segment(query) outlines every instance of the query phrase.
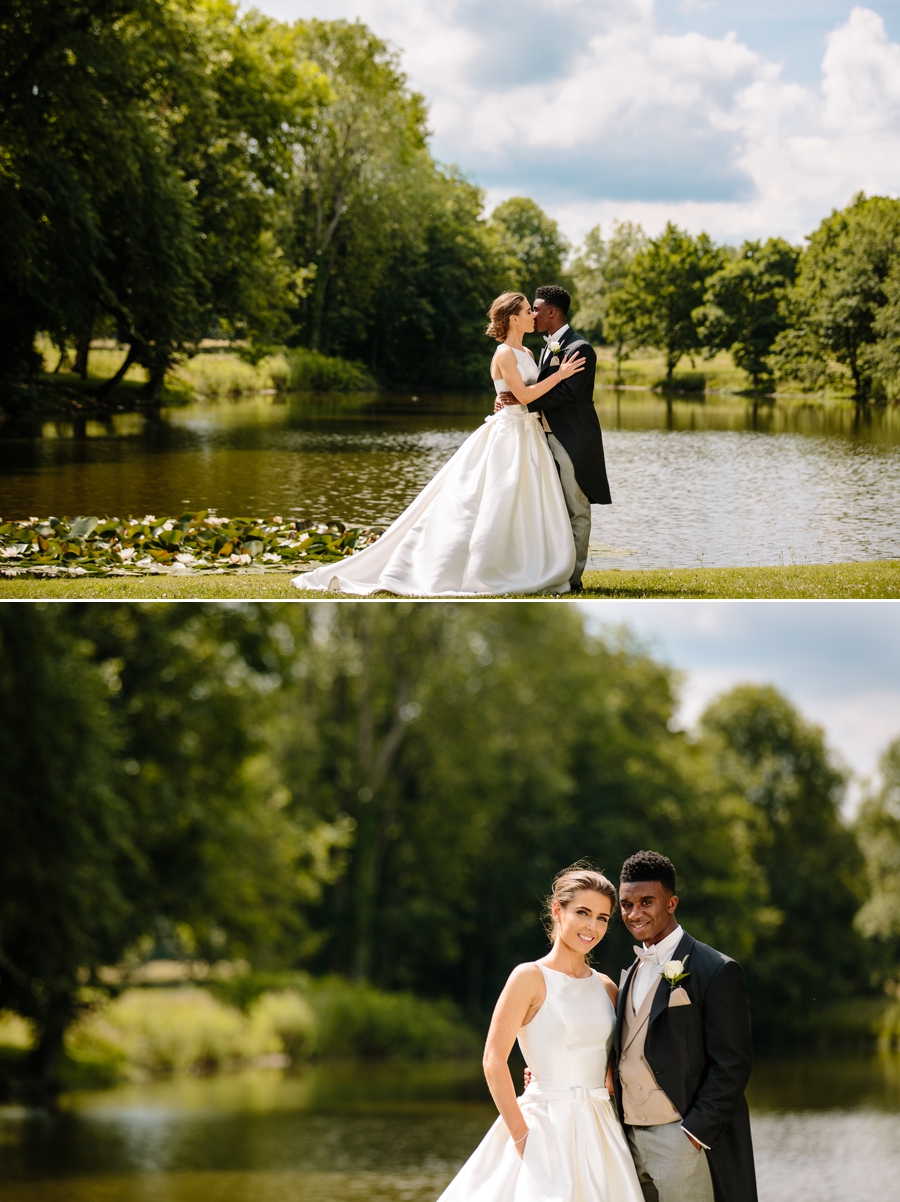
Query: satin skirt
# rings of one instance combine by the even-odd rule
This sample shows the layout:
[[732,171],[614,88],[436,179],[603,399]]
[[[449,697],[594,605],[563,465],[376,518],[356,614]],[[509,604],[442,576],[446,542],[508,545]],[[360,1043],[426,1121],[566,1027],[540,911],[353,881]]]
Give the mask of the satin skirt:
[[[583,1090],[580,1096],[544,1096],[530,1086],[518,1100],[529,1128],[523,1159],[519,1159],[503,1121],[499,1117],[463,1168],[441,1196],[438,1202],[644,1202],[627,1139],[605,1089]],[[572,1095],[580,1091],[560,1091]]]
[[574,541],[558,471],[537,417],[520,406],[511,406],[489,418],[467,440],[379,540],[356,555],[294,578],[292,582],[299,590],[337,590],[359,596],[382,590],[406,596],[477,596],[524,592],[566,592],[575,563]]

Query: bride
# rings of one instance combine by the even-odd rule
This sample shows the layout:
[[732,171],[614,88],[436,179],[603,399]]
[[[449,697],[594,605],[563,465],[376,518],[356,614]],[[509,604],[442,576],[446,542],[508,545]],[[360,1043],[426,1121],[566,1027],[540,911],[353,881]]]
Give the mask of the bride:
[[523,347],[523,335],[534,330],[534,313],[525,295],[512,291],[499,296],[490,307],[487,333],[500,343],[490,367],[496,393],[511,392],[518,402],[487,418],[376,543],[346,560],[293,578],[295,588],[307,590],[337,590],[358,595],[384,590],[403,595],[492,595],[512,592],[567,591],[576,560],[570,521],[557,469],[537,416],[525,407],[585,368],[583,357],[564,357],[557,372],[540,382],[532,354]]
[[[576,865],[557,876],[548,903],[553,949],[541,960],[514,969],[496,1005],[485,1048],[485,1075],[500,1116],[438,1202],[644,1202],[627,1140],[611,1102],[610,1051],[616,1016],[616,988],[610,979],[587,966],[586,957],[605,935],[617,899],[613,885],[601,873]],[[516,1038],[534,1079],[517,1099],[507,1059]]]

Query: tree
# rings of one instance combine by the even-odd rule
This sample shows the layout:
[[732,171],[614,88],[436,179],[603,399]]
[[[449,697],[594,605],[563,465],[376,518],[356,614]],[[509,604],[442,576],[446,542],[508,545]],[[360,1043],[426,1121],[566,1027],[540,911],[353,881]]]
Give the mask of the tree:
[[764,875],[770,905],[769,922],[745,966],[756,1025],[768,1037],[783,1038],[804,1028],[817,1007],[866,987],[866,952],[852,925],[862,899],[863,860],[853,834],[842,819],[840,809],[845,787],[844,777],[830,760],[820,729],[807,723],[787,700],[770,686],[741,685],[713,702],[702,715],[700,728],[724,785],[748,802],[756,818],[749,828],[751,854]]
[[129,871],[139,874],[141,866],[132,816],[118,789],[120,736],[108,704],[108,690],[87,649],[64,632],[45,607],[5,605],[0,612],[0,725],[4,783],[0,822],[0,1008],[9,1008],[36,1022],[40,1035],[34,1075],[49,1085],[57,1078],[64,1030],[75,1014],[82,967],[116,961],[124,938],[134,934],[133,909],[123,880]]
[[389,211],[379,195],[386,189],[390,195],[397,177],[425,151],[425,105],[420,94],[408,92],[397,54],[359,22],[309,20],[296,23],[292,31],[297,57],[314,61],[327,75],[331,95],[297,145],[290,190],[293,255],[309,283],[300,305],[305,343],[318,350],[329,342],[329,319],[334,307],[330,294],[343,257],[342,234],[369,214],[383,219]]
[[608,312],[623,341],[635,346],[656,347],[663,351],[666,359],[666,380],[670,385],[675,368],[683,355],[699,351],[702,345],[693,314],[702,301],[706,281],[721,265],[721,256],[707,235],[702,233],[695,238],[669,222],[660,236],[650,240],[633,258],[624,283],[610,298]]
[[799,263],[796,281],[787,298],[787,328],[775,339],[773,359],[780,374],[814,386],[830,379],[829,361],[833,360],[848,369],[857,401],[866,401],[872,386],[872,349],[878,339],[877,316],[887,301],[887,280],[900,252],[900,201],[885,197],[866,198],[861,192],[846,209],[833,211],[813,233]]
[[565,284],[564,261],[570,249],[568,242],[561,234],[557,222],[552,219],[531,199],[515,197],[500,203],[492,213],[490,223],[498,232],[503,250],[508,257],[514,274],[509,285],[511,289],[522,292],[533,302],[536,287],[548,284]]
[[[857,928],[868,938],[875,940],[895,954],[900,937],[900,739],[896,739],[887,748],[880,761],[882,783],[879,791],[865,798],[856,819],[855,827],[866,862],[866,899],[856,918]],[[897,957],[891,954],[891,968]]]
[[572,270],[576,299],[574,324],[594,342],[609,342],[615,347],[616,379],[621,378],[621,365],[627,355],[628,328],[617,314],[611,311],[611,299],[624,285],[635,256],[646,244],[646,236],[640,226],[629,222],[615,222],[608,242],[603,241],[600,225],[595,227],[587,234],[582,251],[573,262]]
[[[673,856],[685,878],[684,911],[695,932],[740,955],[754,945],[762,885],[743,848],[743,802],[729,797],[724,805],[701,756],[668,727],[675,705],[668,671],[630,643],[600,640],[585,632],[580,616],[562,608],[404,604],[388,607],[316,607],[313,626],[298,649],[278,740],[281,777],[328,823],[343,819],[353,826],[343,872],[309,914],[323,941],[310,965],[317,971],[351,971],[381,986],[454,997],[478,1020],[485,1016],[513,964],[541,953],[540,900],[558,868],[591,854],[615,876],[622,860],[639,846],[653,845]],[[627,951],[620,931],[604,951],[611,969]]]
[[698,326],[698,335],[710,354],[722,350],[731,351],[736,365],[750,375],[752,389],[758,389],[762,378],[770,374],[768,357],[777,336],[786,329],[787,321],[784,304],[787,293],[795,278],[799,251],[781,238],[770,238],[763,244],[758,241],[746,241],[733,258],[707,280],[703,305],[693,314]]
[[40,1036],[34,1071],[49,1089],[56,1082],[65,1028],[79,1009],[81,987],[108,988],[98,969],[117,963],[142,940],[146,954],[160,944],[210,958],[250,955],[263,966],[290,962],[312,939],[302,913],[333,870],[333,854],[346,835],[340,823],[328,824],[286,806],[288,797],[263,752],[269,700],[278,689],[283,658],[277,639],[289,633],[274,610],[88,605],[58,607],[0,606],[0,739],[4,762],[4,804],[0,814],[0,1004],[35,1020]]
[[107,318],[130,349],[121,373],[135,360],[149,371],[151,398],[158,398],[164,372],[177,352],[195,343],[214,321],[238,333],[285,333],[284,309],[292,297],[280,250],[272,241],[273,197],[286,181],[294,143],[328,89],[321,71],[297,59],[273,22],[252,13],[238,22],[236,7],[221,0],[66,0],[58,5],[42,0],[21,0],[12,19],[0,22],[0,74],[6,102],[0,106],[0,141],[4,148],[0,192],[0,370],[19,377],[37,369],[32,347],[36,331],[48,331],[61,346],[70,338],[79,342],[78,366],[84,372],[91,334],[98,319]]

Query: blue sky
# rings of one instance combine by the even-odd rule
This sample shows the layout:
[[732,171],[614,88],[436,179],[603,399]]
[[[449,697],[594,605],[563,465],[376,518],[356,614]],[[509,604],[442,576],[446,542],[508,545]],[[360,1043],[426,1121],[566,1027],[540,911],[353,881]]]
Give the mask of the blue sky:
[[603,626],[628,625],[660,658],[685,672],[680,717],[682,725],[691,726],[711,698],[740,682],[772,683],[795,703],[804,715],[824,728],[829,746],[856,776],[850,804],[858,798],[860,777],[876,778],[878,757],[889,742],[900,735],[900,606],[895,602],[838,601],[834,602],[772,601],[607,601],[582,603],[591,622]]
[[556,216],[571,239],[579,240],[590,226],[616,219],[639,220],[652,233],[670,219],[723,240],[777,233],[799,241],[832,207],[844,205],[856,191],[900,193],[900,0],[876,0],[861,6],[829,0],[760,0],[756,4],[700,0],[453,0],[261,0],[263,10],[282,19],[358,17],[400,50],[410,83],[429,100],[435,154],[464,168],[487,189],[489,204],[514,194],[531,195]]

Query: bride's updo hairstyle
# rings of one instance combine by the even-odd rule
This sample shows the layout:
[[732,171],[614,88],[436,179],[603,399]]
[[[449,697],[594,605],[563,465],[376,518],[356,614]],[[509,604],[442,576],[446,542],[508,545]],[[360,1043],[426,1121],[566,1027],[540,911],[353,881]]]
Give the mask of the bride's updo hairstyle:
[[510,317],[519,312],[522,303],[529,303],[525,295],[519,292],[506,292],[494,300],[488,312],[490,323],[485,331],[488,336],[499,342],[505,341],[509,330]]
[[556,922],[553,916],[553,905],[558,902],[561,908],[566,908],[580,891],[592,891],[607,897],[611,903],[612,913],[615,913],[617,898],[615,887],[603,873],[593,868],[589,861],[583,860],[577,862],[555,876],[550,894],[545,901],[544,914],[544,926],[551,944],[555,941],[556,933]]

